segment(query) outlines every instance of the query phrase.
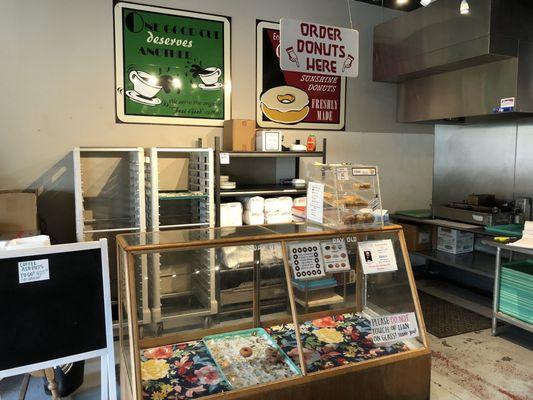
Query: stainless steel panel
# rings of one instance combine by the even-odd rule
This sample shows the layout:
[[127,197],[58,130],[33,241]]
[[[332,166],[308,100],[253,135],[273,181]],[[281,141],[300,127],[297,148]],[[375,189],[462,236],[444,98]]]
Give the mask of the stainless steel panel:
[[[439,121],[476,123],[483,121],[514,119],[533,116],[533,23],[533,1],[517,0],[469,0],[470,13],[464,16],[459,13],[459,0],[440,0],[429,6],[401,16],[375,27],[374,34],[374,81],[401,82],[398,92],[398,122],[434,122]],[[513,112],[495,113],[492,111],[500,107],[500,99],[515,96],[515,106]]]
[[525,197],[533,197],[533,121],[529,121],[527,122],[522,122],[518,124],[518,137],[516,151],[517,151],[516,162],[516,175],[515,194],[516,198]]
[[[498,199],[513,199],[516,133],[516,123],[501,124],[466,126],[449,126],[437,125],[435,134],[434,165],[433,204],[440,205],[465,199],[471,193],[494,193]],[[533,135],[530,135],[529,148],[533,150]],[[527,160],[533,165],[533,159],[530,155]]]
[[437,205],[433,205],[433,213],[435,217],[457,221],[478,225],[486,226],[501,225],[511,223],[512,214],[508,212],[494,214],[460,209]]
[[399,84],[398,93],[398,122],[408,122],[425,121],[456,118],[492,114],[494,107],[499,108],[501,98],[517,97],[516,87],[518,66],[518,59],[509,59],[478,66],[407,81]]
[[374,30],[374,80],[381,81],[396,82],[401,81],[416,73],[420,76],[448,69],[444,66],[456,64],[456,69],[461,67],[458,63],[466,59],[472,59],[489,53],[490,41],[490,20],[491,0],[469,0],[472,12],[468,15],[461,15],[458,11],[459,4],[457,0],[439,0],[428,7],[422,8],[376,26]]

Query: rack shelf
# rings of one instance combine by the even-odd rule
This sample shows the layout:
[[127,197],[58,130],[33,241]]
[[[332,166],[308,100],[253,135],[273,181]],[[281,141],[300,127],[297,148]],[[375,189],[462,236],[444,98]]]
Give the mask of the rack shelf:
[[496,256],[477,251],[469,253],[456,255],[437,250],[428,250],[411,253],[429,260],[436,262],[491,279],[494,279],[494,267],[495,257]]
[[262,195],[266,196],[271,195],[280,195],[301,194],[305,194],[307,189],[305,188],[298,188],[288,185],[242,185],[235,189],[225,190],[220,190],[220,197],[250,196]]
[[[248,159],[267,158],[275,159],[278,158],[284,158],[294,162],[294,178],[300,178],[300,166],[301,158],[320,158],[322,163],[326,163],[326,158],[327,140],[323,138],[321,151],[309,152],[271,151],[264,152],[258,151],[227,151],[221,150],[220,137],[215,137],[215,152],[214,156],[215,168],[215,198],[216,222],[215,226],[220,226],[220,211],[221,199],[242,196],[296,196],[305,195],[307,190],[305,187],[301,188],[297,188],[290,185],[283,185],[271,183],[265,184],[264,177],[258,176],[253,179],[254,184],[239,185],[237,180],[237,189],[225,190],[220,189],[220,180],[221,170],[225,167],[220,165],[220,153],[228,153],[230,157],[230,164],[232,158]],[[247,184],[252,180],[247,179]],[[249,170],[252,171],[253,167]]]
[[225,151],[221,150],[220,153],[228,153],[232,157],[242,157],[244,158],[249,157],[253,158],[260,157],[272,157],[276,158],[281,157],[293,158],[308,157],[320,157],[320,158],[324,156],[324,152],[313,152],[291,151],[253,151],[249,152],[243,151]]
[[180,191],[176,192],[159,192],[158,196],[160,201],[183,200],[205,199],[208,198],[208,194],[201,193],[187,192]]

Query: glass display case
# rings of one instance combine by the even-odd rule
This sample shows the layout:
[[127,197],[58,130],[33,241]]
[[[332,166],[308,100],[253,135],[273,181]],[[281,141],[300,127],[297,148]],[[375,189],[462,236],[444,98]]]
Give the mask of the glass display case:
[[[430,357],[425,329],[401,226],[352,227],[342,230],[308,224],[288,224],[229,228],[209,228],[122,235],[118,236],[120,357],[121,399],[170,399],[212,397],[247,399],[328,398],[332,395],[354,398],[370,391],[379,399],[394,398],[424,399],[429,397]],[[138,287],[157,276],[142,269],[141,259],[145,255],[164,253],[175,263],[168,267],[176,286],[191,282],[202,286],[202,275],[207,269],[216,279],[215,297],[207,304],[193,294],[174,297],[172,309],[161,308],[161,319],[143,319]],[[214,257],[201,257],[202,253],[214,253]],[[227,305],[238,305],[228,311]]]
[[[329,164],[315,163],[308,172],[308,183],[315,184],[314,189],[319,188],[319,192],[323,193],[322,212],[318,213],[318,220],[308,213],[306,217],[316,222],[332,227],[357,226],[383,225],[383,220],[380,189],[378,168],[374,166],[365,166],[346,163],[340,164]],[[308,198],[312,196],[308,193]]]

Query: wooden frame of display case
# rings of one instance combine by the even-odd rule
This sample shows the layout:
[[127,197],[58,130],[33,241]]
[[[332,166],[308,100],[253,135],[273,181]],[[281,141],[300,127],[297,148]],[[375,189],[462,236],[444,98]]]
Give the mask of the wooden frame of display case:
[[[127,290],[128,329],[130,337],[131,363],[134,367],[132,385],[128,379],[123,349],[123,335],[120,333],[120,377],[121,399],[142,400],[140,365],[140,351],[144,349],[188,341],[215,334],[258,327],[270,326],[286,322],[299,323],[330,315],[361,311],[362,305],[358,299],[355,306],[297,315],[291,280],[291,273],[286,254],[287,241],[337,238],[384,232],[397,233],[419,328],[421,347],[407,351],[312,373],[308,375],[306,371],[299,330],[295,329],[295,333],[303,375],[202,397],[208,399],[259,399],[278,400],[291,398],[302,399],[329,399],[336,395],[340,398],[375,399],[394,399],[403,398],[412,400],[429,398],[431,359],[427,335],[403,232],[401,226],[389,225],[384,227],[350,228],[343,230],[332,230],[325,228],[318,232],[276,233],[235,238],[226,238],[178,243],[151,244],[139,246],[129,245],[122,236],[117,236],[117,244],[128,256],[124,270],[127,287],[135,287],[134,268],[134,255],[155,252],[241,245],[253,245],[276,242],[281,244],[292,318],[276,318],[261,322],[258,296],[254,296],[253,316],[250,321],[165,335],[159,337],[140,339],[136,312],[136,300],[131,291]],[[119,325],[123,330],[122,307],[122,293],[119,288]],[[363,277],[359,261],[356,265],[356,282]],[[356,300],[365,294],[360,285],[356,285]]]

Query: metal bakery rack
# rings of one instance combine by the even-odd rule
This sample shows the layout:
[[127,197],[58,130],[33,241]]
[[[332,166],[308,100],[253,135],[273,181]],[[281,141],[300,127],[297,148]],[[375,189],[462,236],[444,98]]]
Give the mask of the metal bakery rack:
[[[162,148],[154,147],[146,150],[148,155],[145,162],[146,184],[147,221],[149,231],[156,232],[171,229],[209,228],[214,226],[215,217],[214,202],[214,173],[213,150],[209,148]],[[189,260],[184,260],[171,253],[154,253],[149,256],[148,261],[149,302],[152,317],[153,329],[163,330],[167,327],[186,323],[193,317],[209,318],[218,309],[215,293],[215,277],[212,272],[215,259],[214,249],[202,249],[188,254]],[[183,309],[184,302],[188,304],[187,310]]]
[[[122,148],[76,147],[73,153],[76,237],[79,242],[88,241],[94,241],[103,238],[107,238],[109,250],[111,291],[113,303],[117,304],[116,249],[115,236],[120,233],[142,233],[146,231],[144,183],[144,149],[136,147]],[[141,301],[138,308],[139,318],[145,321],[149,321],[150,313],[148,306],[146,284],[140,284],[137,289]],[[139,258],[137,273],[141,276],[146,276],[146,255]]]

